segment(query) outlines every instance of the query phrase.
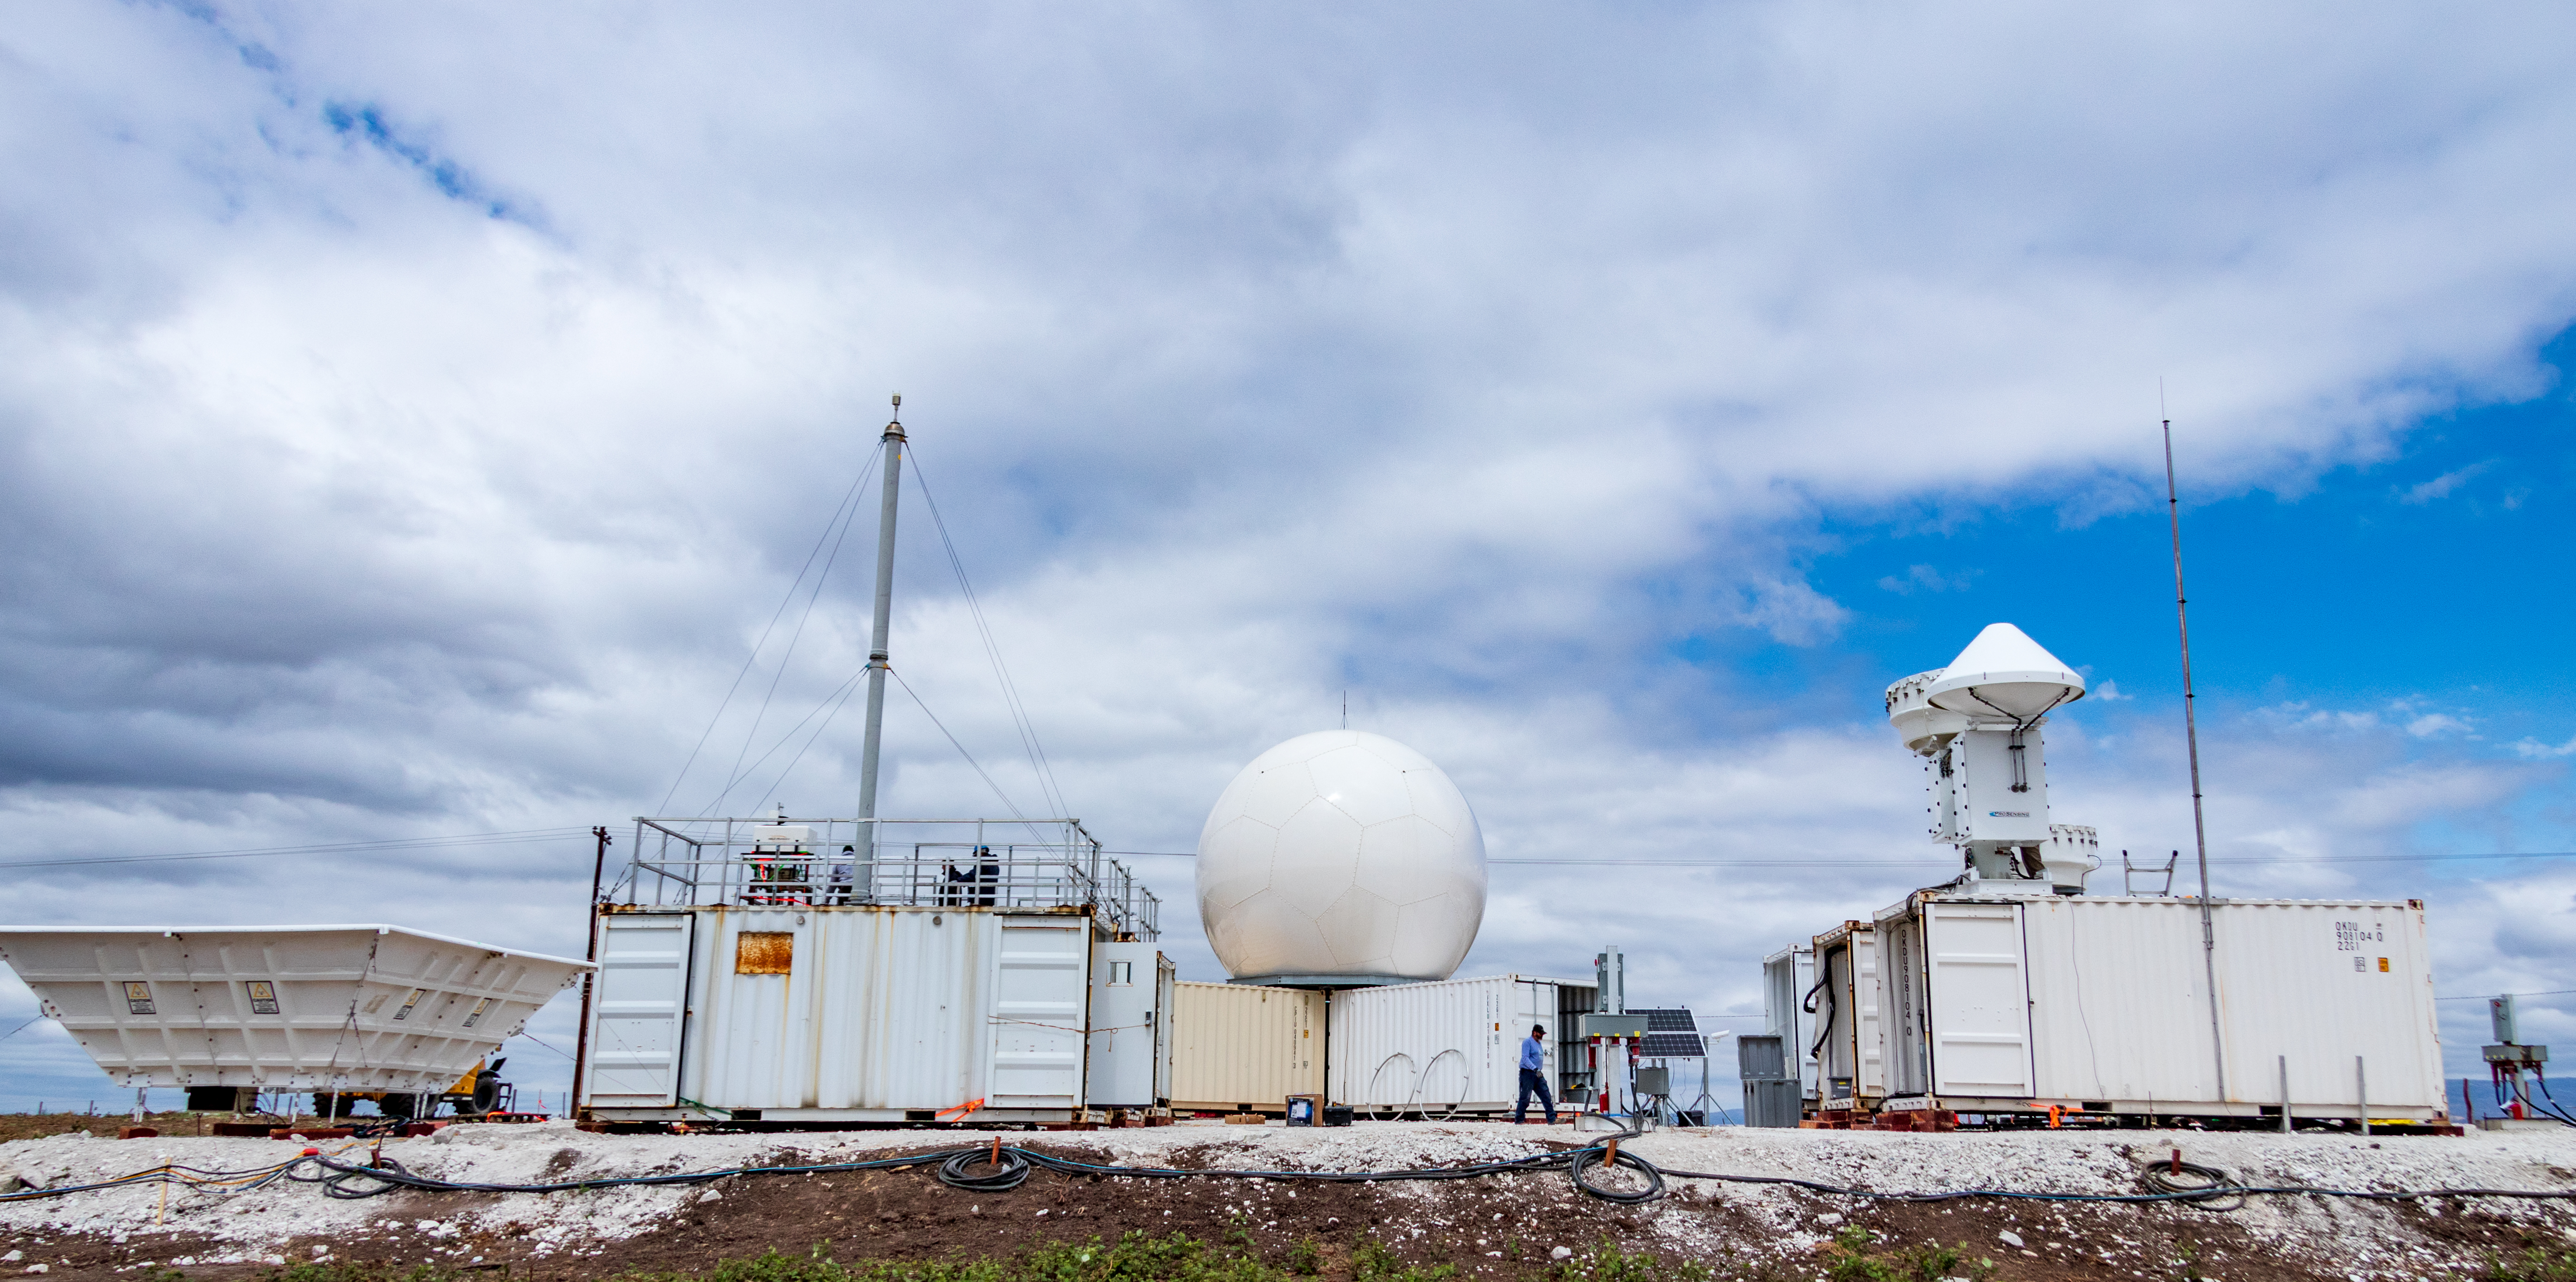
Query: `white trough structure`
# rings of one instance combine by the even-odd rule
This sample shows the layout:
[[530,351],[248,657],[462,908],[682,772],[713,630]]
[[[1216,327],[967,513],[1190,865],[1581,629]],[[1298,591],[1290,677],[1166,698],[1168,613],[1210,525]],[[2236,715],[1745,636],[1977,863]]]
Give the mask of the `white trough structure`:
[[108,1075],[123,1085],[405,1092],[444,1089],[521,1029],[528,1017],[592,967],[584,961],[520,952],[385,924],[192,928],[0,926],[0,959],[4,959]]

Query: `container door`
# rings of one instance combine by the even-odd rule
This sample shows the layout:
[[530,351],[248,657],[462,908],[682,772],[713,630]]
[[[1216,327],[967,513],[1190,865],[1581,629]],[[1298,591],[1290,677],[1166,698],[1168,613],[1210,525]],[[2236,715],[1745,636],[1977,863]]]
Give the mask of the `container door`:
[[617,914],[601,918],[600,961],[589,1042],[590,1068],[585,1077],[585,1105],[608,1108],[669,1108],[679,1103],[682,1048],[695,914]]
[[993,991],[990,1070],[985,1098],[987,1108],[1069,1110],[1081,1107],[1088,991],[1089,925],[1083,918],[1004,916],[1001,923]]
[[1888,1007],[1883,1016],[1888,1057],[1886,1068],[1888,1092],[1892,1096],[1921,1096],[1928,1088],[1921,923],[1915,918],[1906,918],[1882,924],[1877,932],[1881,970]]
[[2024,939],[2016,903],[1926,903],[1924,914],[1928,965],[1932,1089],[1935,1094],[1998,1097],[2030,1097],[2033,1093],[2028,989],[2024,967]]
[[1153,1012],[1154,1026],[1154,1106],[1166,1106],[1172,1098],[1172,1082],[1174,1062],[1173,1013],[1177,988],[1176,967],[1172,958],[1157,951],[1156,995]]
[[1153,943],[1103,943],[1093,944],[1085,1105],[1094,1108],[1141,1108],[1156,1105],[1161,1051],[1156,1004],[1164,962]]
[[1875,931],[1856,931],[1851,935],[1849,957],[1853,978],[1852,988],[1856,1049],[1854,1068],[1856,1072],[1856,1094],[1865,1101],[1877,1101],[1887,1094],[1885,1062],[1884,977]]

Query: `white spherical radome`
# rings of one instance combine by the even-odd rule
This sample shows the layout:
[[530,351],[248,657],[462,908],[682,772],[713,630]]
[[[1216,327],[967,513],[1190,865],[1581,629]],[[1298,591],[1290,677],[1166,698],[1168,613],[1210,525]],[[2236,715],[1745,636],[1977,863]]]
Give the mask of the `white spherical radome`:
[[1464,959],[1480,928],[1488,885],[1481,830],[1462,793],[1441,769],[1417,751],[1381,735],[1342,729],[1301,735],[1260,754],[1222,792],[1199,838],[1196,881],[1202,924],[1217,956],[1235,979],[1351,979],[1357,982],[1446,979]]

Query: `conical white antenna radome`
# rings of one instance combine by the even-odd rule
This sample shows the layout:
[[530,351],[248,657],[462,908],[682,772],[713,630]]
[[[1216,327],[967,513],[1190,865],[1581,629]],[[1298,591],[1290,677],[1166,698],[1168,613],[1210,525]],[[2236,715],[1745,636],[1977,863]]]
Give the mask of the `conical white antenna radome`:
[[2054,708],[2081,698],[2086,690],[2085,679],[2009,622],[1989,624],[1921,693],[1930,705],[1974,718],[2008,719],[2027,726]]

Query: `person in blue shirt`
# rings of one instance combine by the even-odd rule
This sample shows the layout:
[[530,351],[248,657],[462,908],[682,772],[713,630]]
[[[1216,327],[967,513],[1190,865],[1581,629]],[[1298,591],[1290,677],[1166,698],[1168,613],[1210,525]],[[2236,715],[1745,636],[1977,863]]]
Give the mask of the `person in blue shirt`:
[[1520,1048],[1519,1094],[1515,1115],[1515,1123],[1525,1123],[1528,1104],[1534,1091],[1544,1108],[1547,1122],[1552,1126],[1556,1120],[1553,1100],[1545,1075],[1544,1025],[1534,1025]]

